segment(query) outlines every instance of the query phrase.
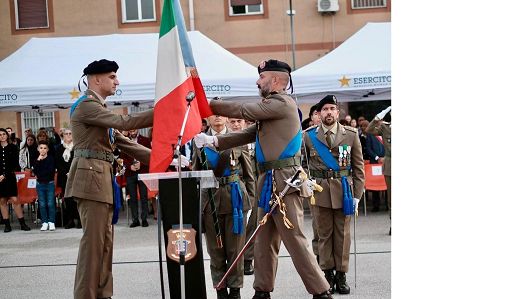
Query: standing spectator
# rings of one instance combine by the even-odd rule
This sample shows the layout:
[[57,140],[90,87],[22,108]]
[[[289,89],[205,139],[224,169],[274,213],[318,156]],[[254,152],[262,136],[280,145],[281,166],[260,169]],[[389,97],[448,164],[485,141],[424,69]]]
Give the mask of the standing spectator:
[[[391,219],[391,123],[382,120],[391,109],[391,105],[384,110],[377,114],[373,120],[368,124],[367,132],[382,137],[385,150],[385,155],[383,161],[383,173],[385,177],[385,181],[387,186],[387,196],[389,208],[389,216]],[[391,235],[391,228],[389,228],[389,235]]]
[[0,128],[0,153],[1,151],[0,160],[0,209],[4,224],[5,224],[4,232],[10,232],[12,229],[10,224],[9,213],[7,204],[12,203],[17,217],[20,224],[21,230],[28,231],[31,229],[25,224],[22,207],[17,202],[17,192],[18,194],[15,172],[19,167],[18,163],[19,159],[19,155],[17,147],[9,143],[8,134],[7,130],[3,128]]
[[354,128],[355,128],[359,127],[357,125],[357,120],[355,119],[351,119],[349,123],[350,126]]
[[[55,159],[57,171],[57,186],[64,190],[66,189],[67,179],[69,171],[73,157],[73,145],[72,133],[70,129],[63,129],[63,142],[57,146],[56,151],[56,155]],[[68,221],[64,228],[69,229],[75,227],[75,219],[77,222],[76,228],[81,228],[81,224],[76,203],[72,198],[68,197],[64,199],[66,207],[64,213],[64,218],[69,220]]]
[[20,139],[16,137],[16,133],[14,132],[13,131],[11,127],[7,127],[6,129],[8,133],[8,138],[9,136],[10,143],[16,145],[18,148],[19,150],[21,141]]
[[33,135],[28,135],[20,150],[19,155],[19,164],[22,171],[32,171],[34,163],[38,157],[39,153],[37,148],[36,137]]
[[[362,131],[361,140],[363,135],[365,142],[365,147],[363,144],[363,149],[365,149],[364,158],[369,161],[370,164],[381,164],[383,160],[385,153],[385,149],[382,142],[375,136],[373,134],[367,133],[367,128],[369,124],[368,120],[363,120],[360,126]],[[380,203],[380,191],[369,191],[371,192],[373,207],[372,212],[378,212]]]
[[34,134],[31,128],[26,128],[24,132],[25,136],[25,140],[29,135],[34,135]]
[[55,231],[55,185],[54,181],[55,173],[55,162],[54,157],[48,154],[49,150],[49,145],[47,141],[41,141],[38,146],[39,156],[34,164],[34,173],[37,178],[37,184],[36,186],[40,208],[42,224],[41,231],[47,231],[45,230]]
[[[148,173],[148,166],[142,164],[137,160],[121,152],[121,156],[126,167],[125,177],[126,175],[126,188],[129,195],[129,204],[132,214],[132,221],[130,228],[140,226],[138,209],[139,204],[138,195],[140,194],[141,215],[142,227],[146,227],[149,225],[147,221],[148,209],[148,193],[146,185],[138,179],[138,174]],[[150,140],[146,137],[138,134],[138,129],[129,130],[129,136],[131,140],[147,148],[151,148]]]
[[201,132],[204,133],[209,129],[208,124],[206,119],[202,119],[202,121]]
[[46,142],[48,146],[48,155],[55,157],[55,148],[48,135],[47,131],[43,128],[40,128],[36,136],[37,145],[38,144],[40,144],[42,142]]
[[346,125],[350,125],[352,119],[351,115],[347,114],[344,119],[346,121]]

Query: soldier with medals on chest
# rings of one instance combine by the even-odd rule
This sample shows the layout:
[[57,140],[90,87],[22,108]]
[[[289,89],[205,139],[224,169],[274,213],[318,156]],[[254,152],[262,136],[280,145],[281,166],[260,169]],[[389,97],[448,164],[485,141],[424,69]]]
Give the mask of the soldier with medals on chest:
[[[211,101],[210,106],[213,113],[257,122],[256,124],[238,132],[213,137],[202,134],[197,135],[194,139],[198,147],[213,144],[222,150],[255,142],[255,152],[259,177],[257,185],[258,211],[259,218],[266,215],[264,224],[260,228],[254,244],[254,284],[255,294],[252,299],[264,299],[271,298],[270,292],[274,290],[277,267],[278,254],[282,241],[292,258],[293,263],[307,290],[316,299],[325,299],[332,298],[329,292],[329,285],[308,247],[307,240],[303,232],[303,200],[312,194],[305,184],[291,186],[286,182],[304,170],[301,166],[301,154],[302,132],[296,102],[285,92],[288,84],[292,87],[290,66],[284,62],[271,59],[262,62],[258,67],[259,77],[257,83],[262,100],[256,103],[241,103],[221,101]],[[267,214],[275,202],[279,202],[279,210],[272,214]]]
[[309,159],[309,174],[323,188],[323,192],[314,192],[314,202],[311,201],[311,209],[319,238],[318,242],[319,264],[324,273],[332,291],[336,291],[341,294],[350,294],[350,288],[346,282],[346,276],[349,266],[349,258],[351,241],[350,232],[350,223],[351,217],[358,208],[358,201],[362,197],[364,188],[364,164],[361,146],[357,129],[348,126],[344,126],[338,123],[339,113],[335,96],[327,95],[317,105],[317,110],[320,114],[321,124],[307,129],[304,133],[304,143]]
[[74,146],[74,157],[71,163],[64,197],[73,197],[77,204],[79,214],[83,229],[83,235],[80,242],[75,276],[74,293],[74,299],[85,299],[110,298],[113,294],[112,260],[113,252],[113,240],[114,232],[112,224],[116,224],[120,203],[120,195],[114,179],[113,163],[114,159],[113,151],[115,147],[145,164],[149,164],[150,153],[149,149],[130,140],[118,131],[150,127],[153,122],[153,110],[130,115],[122,115],[116,114],[107,109],[105,102],[107,97],[115,94],[116,88],[119,83],[116,73],[119,67],[116,62],[103,59],[90,63],[83,71],[83,76],[87,76],[88,88],[83,96],[78,99],[72,106],[70,110],[70,120]]
[[[204,189],[202,197],[203,217],[207,251],[211,258],[210,267],[213,284],[217,285],[242,249],[245,241],[245,228],[247,220],[246,214],[251,208],[251,202],[246,185],[251,186],[255,183],[248,150],[246,147],[239,147],[218,151],[213,147],[205,147],[201,149],[194,148],[192,160],[193,169],[197,170],[206,168],[213,171],[219,183],[219,188],[208,191]],[[244,265],[238,262],[234,271],[228,276],[226,288],[217,289],[217,299],[241,299],[240,290],[243,286]],[[228,118],[217,115],[209,116],[210,127],[206,134],[210,136],[219,136],[230,132],[226,125]],[[217,242],[217,232],[218,228],[222,242]],[[207,163],[206,167],[198,164]],[[208,201],[214,201],[213,205]],[[216,208],[214,212],[211,207]]]

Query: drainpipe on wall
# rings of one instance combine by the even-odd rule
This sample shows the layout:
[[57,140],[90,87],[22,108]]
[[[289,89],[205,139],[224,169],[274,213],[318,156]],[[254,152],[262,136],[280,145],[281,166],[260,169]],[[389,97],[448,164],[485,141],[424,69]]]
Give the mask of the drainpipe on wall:
[[191,31],[195,31],[195,24],[194,11],[193,0],[189,0],[189,15],[190,23],[189,30]]

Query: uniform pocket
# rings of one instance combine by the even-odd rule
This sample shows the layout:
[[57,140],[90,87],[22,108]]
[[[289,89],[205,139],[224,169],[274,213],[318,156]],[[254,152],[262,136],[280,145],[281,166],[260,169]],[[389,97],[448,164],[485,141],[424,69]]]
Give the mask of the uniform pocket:
[[101,188],[101,182],[103,174],[103,165],[102,161],[95,159],[79,159],[77,166],[77,172],[75,178],[78,182],[78,184],[82,184],[81,190],[86,193],[98,193]]

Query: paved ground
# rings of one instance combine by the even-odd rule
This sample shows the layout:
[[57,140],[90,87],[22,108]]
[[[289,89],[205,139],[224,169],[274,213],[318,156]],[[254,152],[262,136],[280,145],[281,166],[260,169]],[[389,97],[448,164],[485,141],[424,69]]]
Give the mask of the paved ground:
[[[72,298],[72,293],[78,244],[81,236],[81,230],[57,228],[56,232],[40,232],[32,222],[33,231],[21,232],[16,222],[11,233],[5,234],[0,231],[0,298]],[[132,229],[128,228],[125,213],[115,228],[114,262],[113,269],[115,298],[161,298],[159,274],[156,221],[151,220],[148,228],[137,227]],[[357,224],[357,289],[354,284],[354,254],[351,255],[350,268],[348,275],[348,282],[352,290],[351,295],[343,296],[336,294],[334,298],[391,298],[391,238],[388,234],[389,220],[385,211],[358,217]],[[294,268],[285,246],[282,245],[279,257],[279,265],[276,280],[276,287],[271,298],[286,299],[310,298]],[[209,268],[209,256],[204,251],[208,298],[217,298],[212,285]],[[242,290],[242,298],[251,298],[254,292],[252,288],[253,276],[245,276],[245,286]],[[311,239],[312,233],[310,215],[305,217],[306,236]],[[169,298],[168,288],[165,297]]]

